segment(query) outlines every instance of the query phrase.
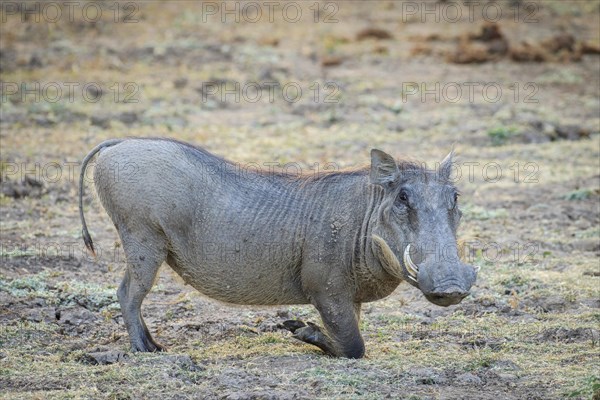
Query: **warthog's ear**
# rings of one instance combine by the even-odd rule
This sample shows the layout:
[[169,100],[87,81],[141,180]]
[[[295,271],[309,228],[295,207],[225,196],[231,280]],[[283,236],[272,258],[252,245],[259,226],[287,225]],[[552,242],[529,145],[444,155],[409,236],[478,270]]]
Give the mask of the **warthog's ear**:
[[440,165],[439,170],[439,177],[444,180],[448,180],[452,171],[454,154],[454,149],[452,149],[448,155],[444,158]]
[[370,179],[371,183],[384,186],[394,182],[398,179],[400,173],[397,165],[392,156],[378,149],[371,149],[371,160]]

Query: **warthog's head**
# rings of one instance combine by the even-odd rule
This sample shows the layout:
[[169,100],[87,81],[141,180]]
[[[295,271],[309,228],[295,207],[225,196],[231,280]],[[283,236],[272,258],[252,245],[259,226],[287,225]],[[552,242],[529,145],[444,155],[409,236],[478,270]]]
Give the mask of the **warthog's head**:
[[457,304],[468,295],[477,275],[477,269],[462,262],[459,257],[456,236],[461,214],[457,204],[459,195],[457,189],[450,180],[452,168],[452,152],[447,156],[436,170],[428,170],[415,162],[397,162],[389,155],[375,148],[371,152],[370,182],[383,188],[376,221],[372,229],[372,246],[374,253],[386,271],[393,276],[407,281],[421,290],[430,302],[442,306]]

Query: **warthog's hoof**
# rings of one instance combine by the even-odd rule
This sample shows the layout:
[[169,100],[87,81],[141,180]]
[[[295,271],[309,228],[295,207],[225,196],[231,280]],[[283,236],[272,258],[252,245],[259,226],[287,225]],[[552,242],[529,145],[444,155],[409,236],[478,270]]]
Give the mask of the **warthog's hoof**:
[[287,320],[282,323],[278,324],[278,328],[283,329],[289,330],[290,332],[295,333],[298,329],[307,326],[305,325],[307,324],[302,321],[298,320]]
[[318,346],[327,353],[330,353],[327,337],[322,332],[319,326],[311,322],[305,322],[298,320],[285,320],[282,324],[278,324],[280,328],[286,329],[293,333],[293,337],[306,343]]
[[167,351],[165,347],[157,343],[151,338],[145,338],[140,342],[132,343],[132,350],[135,352],[162,352]]

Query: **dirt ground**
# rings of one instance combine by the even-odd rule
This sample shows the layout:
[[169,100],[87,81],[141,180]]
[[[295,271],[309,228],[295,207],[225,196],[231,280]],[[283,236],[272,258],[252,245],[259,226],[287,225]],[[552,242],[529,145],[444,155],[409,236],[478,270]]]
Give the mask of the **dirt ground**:
[[[596,1],[484,1],[476,2],[279,2],[79,2],[69,7],[61,2],[3,2],[0,16],[1,138],[0,397],[8,399],[192,399],[349,399],[600,399],[600,3]],[[433,168],[454,146],[459,157],[455,174],[464,216],[459,233],[466,260],[482,268],[472,295],[458,305],[442,309],[426,301],[419,291],[404,283],[387,299],[365,305],[361,326],[368,352],[362,360],[332,359],[276,327],[283,319],[298,318],[320,322],[310,306],[242,307],[218,303],[187,286],[165,265],[142,310],[153,336],[169,350],[159,354],[132,354],[115,294],[125,266],[117,234],[87,178],[85,203],[88,225],[100,253],[95,260],[84,251],[77,206],[79,166],[86,153],[104,139],[128,136],[166,136],[194,143],[251,169],[275,164],[304,172],[369,164],[369,149],[376,147],[394,155],[426,161]]]

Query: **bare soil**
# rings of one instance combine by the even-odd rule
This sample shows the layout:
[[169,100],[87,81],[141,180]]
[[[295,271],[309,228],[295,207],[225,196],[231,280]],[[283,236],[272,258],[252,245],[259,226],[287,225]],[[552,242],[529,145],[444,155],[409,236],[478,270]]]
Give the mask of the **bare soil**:
[[[160,2],[118,3],[120,15],[107,3],[89,2],[101,7],[104,16],[95,23],[85,19],[78,5],[72,22],[65,16],[53,24],[42,12],[40,20],[3,7],[0,31],[0,71],[2,84],[0,214],[0,398],[79,398],[140,399],[156,398],[291,399],[335,398],[478,399],[600,399],[600,55],[600,6],[597,1],[482,2],[472,8],[473,22],[461,3],[462,18],[448,22],[448,2],[417,3],[417,12],[404,2],[319,2],[296,2],[304,16],[295,22],[277,6],[271,23],[265,5],[259,2],[263,15],[256,23],[241,2],[239,20],[207,7],[192,1]],[[283,320],[295,318],[319,322],[317,313],[309,306],[243,307],[218,303],[189,288],[165,265],[142,310],[153,336],[169,350],[159,354],[132,354],[115,294],[125,266],[116,231],[87,183],[85,202],[88,224],[100,252],[96,260],[84,251],[77,208],[77,184],[80,160],[103,139],[128,136],[168,136],[193,143],[250,168],[276,163],[307,172],[319,168],[342,168],[367,164],[370,148],[425,161],[433,168],[454,145],[459,157],[456,174],[464,216],[459,233],[465,259],[483,268],[471,296],[458,305],[442,309],[427,302],[417,290],[403,284],[387,299],[364,305],[363,331],[368,356],[361,360],[331,359],[277,327]],[[438,14],[439,22],[420,14],[426,6]],[[504,11],[498,21],[489,19],[495,6]],[[67,83],[78,84],[69,99]],[[256,87],[263,96],[255,101]]]

